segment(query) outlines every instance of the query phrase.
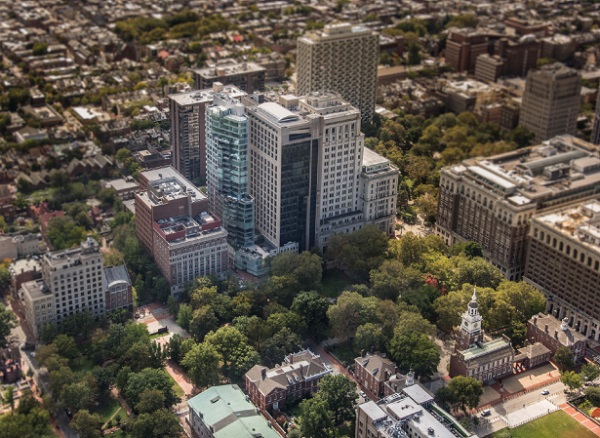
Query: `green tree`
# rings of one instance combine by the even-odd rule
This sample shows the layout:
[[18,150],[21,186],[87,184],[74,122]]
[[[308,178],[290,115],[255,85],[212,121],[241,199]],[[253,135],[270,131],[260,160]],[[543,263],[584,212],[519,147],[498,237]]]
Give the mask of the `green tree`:
[[325,401],[328,410],[333,413],[334,421],[335,425],[341,425],[344,421],[354,420],[354,408],[357,397],[356,390],[356,384],[343,374],[327,375],[320,381],[317,397]]
[[378,268],[371,271],[370,274],[371,290],[372,294],[382,299],[389,299],[395,302],[401,294],[408,289],[417,287],[424,283],[424,276],[418,270],[411,268],[407,268],[398,260],[385,260]]
[[582,385],[582,380],[581,375],[576,373],[573,371],[567,371],[562,374],[561,378],[561,382],[567,386],[571,390],[579,389]]
[[86,232],[85,228],[76,225],[72,218],[67,216],[51,218],[48,222],[46,236],[55,250],[60,250],[70,248],[79,244],[86,238]]
[[17,323],[17,319],[13,312],[3,304],[0,303],[0,345],[4,345],[7,343],[7,339],[10,334],[11,330],[16,327]]
[[377,317],[374,309],[368,305],[369,301],[356,292],[350,292],[346,291],[341,294],[335,304],[329,307],[327,314],[330,321],[330,325],[336,336],[343,338],[348,338],[354,335],[359,326],[369,322],[376,322]]
[[440,354],[437,347],[433,341],[431,341],[427,335],[414,333],[405,334],[398,336],[394,336],[390,342],[388,349],[392,357],[396,362],[401,371],[405,373],[412,369],[417,377],[429,377],[435,372],[440,361]]
[[332,436],[333,422],[333,417],[332,412],[328,410],[327,402],[319,397],[315,397],[301,401],[299,406],[300,408],[302,421],[301,424],[301,429],[304,436],[314,438],[329,438]]
[[153,368],[163,368],[166,360],[168,356],[168,351],[167,346],[163,348],[161,344],[154,341],[149,344],[149,360],[148,365]]
[[376,268],[383,262],[388,246],[388,240],[387,235],[374,225],[368,225],[353,233],[349,234],[338,234],[333,236],[328,240],[327,255],[330,259],[335,260],[336,264],[340,267],[353,279],[357,281],[367,280],[371,270]]
[[585,390],[585,394],[588,400],[596,407],[600,406],[600,387],[587,387]]
[[301,347],[301,340],[299,336],[287,327],[285,327],[265,341],[262,356],[263,362],[270,366],[275,366],[275,364],[282,362],[284,357],[291,352],[298,351]]
[[140,401],[135,405],[135,409],[137,413],[141,414],[146,413],[151,413],[155,411],[165,407],[165,396],[160,390],[156,389],[149,389],[142,392],[139,397]]
[[74,413],[84,409],[90,409],[93,405],[96,399],[96,395],[93,390],[87,382],[81,381],[82,382],[72,383],[65,385],[60,393],[60,400],[63,405]]
[[[162,392],[165,397],[165,403],[168,408],[178,402],[178,398],[174,392],[173,388],[173,384],[169,376],[165,371],[151,368],[146,368],[137,373],[133,373],[129,374],[126,380],[126,387],[124,393],[125,397],[131,406],[135,406],[140,400],[141,393],[149,389],[156,389]],[[117,377],[117,385],[119,382],[119,374]]]
[[130,435],[135,438],[173,438],[183,436],[183,431],[175,414],[164,408],[150,413],[143,413],[128,423],[127,430]]
[[557,348],[557,349],[554,355],[554,360],[561,370],[563,370],[566,368],[574,368],[575,364],[572,351],[567,347],[561,346]]
[[600,377],[600,367],[595,364],[587,364],[587,363],[582,365],[581,370],[582,377],[587,381],[592,381]]
[[60,334],[54,339],[53,343],[57,348],[57,352],[59,355],[71,360],[75,358],[79,353],[77,346],[73,337],[65,334]]
[[14,387],[13,385],[8,385],[6,389],[3,394],[4,403],[8,405],[10,408],[12,414],[14,411],[15,398]]
[[189,330],[190,324],[192,320],[193,316],[193,308],[189,305],[184,303],[179,306],[179,310],[177,316],[177,324],[186,330]]
[[322,261],[319,255],[306,251],[299,254],[291,252],[285,252],[278,255],[271,261],[271,272],[272,276],[285,276],[290,275],[306,290],[320,290],[323,269],[322,268]]
[[217,383],[219,378],[218,374],[219,364],[221,356],[215,347],[207,342],[197,344],[187,353],[182,361],[182,365],[188,370],[188,374],[195,386],[202,387],[213,385]]
[[318,336],[327,326],[328,321],[327,314],[327,309],[329,308],[329,304],[326,298],[313,291],[299,293],[293,301],[290,309],[301,317],[306,325],[310,329],[313,334]]
[[81,438],[102,438],[102,418],[97,414],[93,414],[85,409],[76,413],[71,421],[70,426],[79,436]]
[[358,327],[353,341],[354,351],[358,353],[365,352],[382,351],[387,341],[387,338],[383,331],[382,327],[373,323],[367,323]]
[[474,409],[479,404],[480,398],[483,394],[483,387],[480,381],[471,377],[461,376],[454,377],[449,383],[447,387],[450,392],[452,401],[451,404],[460,407],[468,416],[467,408]]
[[191,334],[197,342],[201,342],[208,333],[217,329],[218,327],[218,320],[212,307],[208,305],[205,305],[195,310],[189,326],[190,335]]

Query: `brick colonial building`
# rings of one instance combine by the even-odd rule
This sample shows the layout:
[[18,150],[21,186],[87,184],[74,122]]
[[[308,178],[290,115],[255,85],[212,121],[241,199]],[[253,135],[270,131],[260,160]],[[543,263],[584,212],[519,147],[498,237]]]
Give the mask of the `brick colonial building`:
[[281,409],[289,401],[296,400],[311,395],[317,391],[320,380],[326,375],[332,372],[331,368],[324,364],[319,355],[315,354],[308,349],[286,356],[282,364],[270,369],[264,366],[256,365],[245,374],[246,389],[253,403],[261,409],[272,411]]
[[537,315],[528,320],[527,331],[527,339],[533,342],[539,342],[549,349],[554,356],[557,349],[562,346],[568,347],[573,352],[574,360],[579,362],[585,355],[587,339],[585,335],[579,333],[568,325],[569,320],[566,317],[561,321],[550,315]]
[[355,358],[355,376],[359,383],[379,397],[384,396],[384,384],[397,374],[397,369],[396,364],[389,359],[378,355],[368,355]]
[[508,340],[501,338],[485,341],[481,326],[482,318],[479,313],[476,292],[474,291],[472,299],[468,305],[468,309],[462,316],[462,322],[455,346],[455,350],[451,357],[450,364],[450,377],[461,375],[472,377],[485,382],[512,374],[515,354],[513,348]]

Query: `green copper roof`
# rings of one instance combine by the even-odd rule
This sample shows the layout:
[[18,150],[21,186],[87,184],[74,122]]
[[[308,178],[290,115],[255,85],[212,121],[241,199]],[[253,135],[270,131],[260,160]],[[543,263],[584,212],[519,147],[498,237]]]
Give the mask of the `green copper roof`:
[[268,422],[260,413],[251,401],[247,400],[245,395],[237,385],[223,385],[210,388],[189,400],[187,405],[199,414],[206,425],[213,427],[215,438],[255,438],[260,436],[266,438],[280,438],[278,434],[270,427]]

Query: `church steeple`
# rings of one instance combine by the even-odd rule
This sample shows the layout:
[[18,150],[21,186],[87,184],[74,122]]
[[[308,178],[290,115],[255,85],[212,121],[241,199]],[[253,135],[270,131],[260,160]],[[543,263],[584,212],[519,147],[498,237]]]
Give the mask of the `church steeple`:
[[479,312],[477,300],[476,288],[474,288],[472,298],[468,305],[467,311],[462,314],[462,321],[456,345],[456,349],[463,350],[468,348],[475,343],[483,341],[483,334],[481,328],[482,317]]

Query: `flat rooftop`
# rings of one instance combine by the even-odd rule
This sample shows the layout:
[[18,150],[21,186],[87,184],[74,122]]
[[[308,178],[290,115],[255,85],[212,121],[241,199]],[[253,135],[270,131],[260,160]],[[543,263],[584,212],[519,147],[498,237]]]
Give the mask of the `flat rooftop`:
[[486,158],[481,157],[468,159],[459,164],[445,168],[443,171],[472,180],[498,193],[508,202],[516,206],[523,206],[587,187],[592,187],[600,183],[600,147],[569,135],[564,135],[553,138],[538,145]]
[[534,219],[548,226],[558,233],[561,234],[586,246],[592,251],[600,254],[600,199],[587,201],[567,207],[536,216]]
[[247,93],[232,85],[224,85],[222,91],[216,91],[213,89],[196,90],[188,92],[172,94],[168,95],[169,99],[174,101],[179,105],[184,106],[203,103],[211,103],[216,93],[223,93],[235,98],[239,98],[245,96]]
[[201,69],[193,70],[194,73],[206,79],[210,79],[222,77],[231,76],[247,73],[263,72],[267,69],[253,62],[241,62],[239,63],[234,63],[219,65]]
[[31,301],[34,301],[43,298],[51,297],[52,295],[51,291],[46,287],[42,279],[31,281],[22,284],[23,293],[29,296]]
[[148,186],[152,191],[154,196],[174,199],[183,196],[191,196],[194,201],[204,200],[208,197],[195,187],[195,185],[178,172],[171,166],[142,171],[140,175],[148,181]]

